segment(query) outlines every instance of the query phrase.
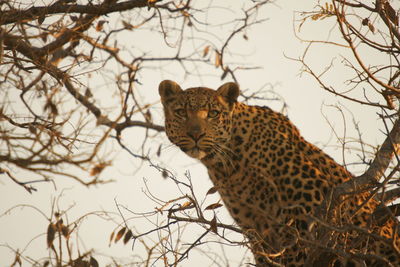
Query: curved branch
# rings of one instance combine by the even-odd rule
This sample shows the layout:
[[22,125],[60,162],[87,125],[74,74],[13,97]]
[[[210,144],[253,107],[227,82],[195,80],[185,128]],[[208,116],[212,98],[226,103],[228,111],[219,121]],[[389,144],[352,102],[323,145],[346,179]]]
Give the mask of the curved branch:
[[398,93],[400,93],[400,89],[390,85],[384,82],[373,75],[360,57],[355,46],[353,41],[350,36],[350,34],[345,31],[345,26],[343,25],[346,25],[347,29],[351,29],[350,24],[346,19],[344,11],[341,13],[335,3],[334,4],[335,12],[340,31],[342,35],[342,36],[349,45],[354,56],[360,66],[368,76],[371,79],[379,85],[388,90]]
[[109,118],[102,114],[101,110],[86,97],[77,90],[72,83],[69,75],[48,62],[40,53],[41,49],[33,47],[21,39],[5,32],[1,32],[4,37],[4,44],[9,47],[9,48],[19,52],[34,62],[40,68],[47,72],[63,84],[70,94],[91,112],[97,119],[97,123],[100,125],[104,125],[120,131],[125,128],[137,126],[155,130],[158,131],[164,131],[164,127],[149,122],[135,121],[128,120],[121,123],[112,122]]
[[14,10],[2,12],[0,21],[0,25],[15,23],[19,21],[27,21],[37,19],[44,16],[54,14],[68,14],[72,13],[85,14],[89,14],[97,16],[103,15],[115,12],[119,12],[129,10],[135,8],[141,8],[149,6],[149,0],[137,0],[135,1],[127,1],[118,3],[114,3],[110,5],[106,5],[102,4],[94,5],[91,4],[87,5],[67,4],[63,4],[58,2],[50,6],[32,7],[26,10]]
[[393,157],[400,152],[400,120],[397,119],[388,135],[380,148],[376,154],[374,159],[365,173],[331,189],[327,196],[316,211],[317,218],[318,217],[328,213],[336,208],[340,204],[340,200],[342,196],[356,192],[360,192],[368,186],[371,185],[375,185],[381,178],[388,167]]

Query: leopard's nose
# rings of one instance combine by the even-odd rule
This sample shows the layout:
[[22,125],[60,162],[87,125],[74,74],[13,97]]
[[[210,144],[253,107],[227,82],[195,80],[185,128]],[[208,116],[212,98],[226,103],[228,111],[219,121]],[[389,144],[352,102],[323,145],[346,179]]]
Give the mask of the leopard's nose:
[[192,127],[187,131],[187,135],[193,139],[195,141],[199,141],[205,134],[204,132],[199,125],[197,125]]
[[205,137],[205,133],[201,133],[197,134],[188,133],[186,134],[194,140],[195,141],[199,141],[204,135]]

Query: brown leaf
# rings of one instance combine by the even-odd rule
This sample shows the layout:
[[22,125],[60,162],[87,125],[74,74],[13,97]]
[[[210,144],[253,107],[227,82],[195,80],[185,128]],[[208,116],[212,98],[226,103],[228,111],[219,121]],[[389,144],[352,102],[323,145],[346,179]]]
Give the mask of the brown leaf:
[[399,26],[399,17],[398,17],[396,12],[387,0],[384,5],[384,9],[387,15],[387,16],[391,22],[395,24],[395,26]]
[[45,18],[45,16],[40,16],[37,20],[39,25],[40,25],[44,22]]
[[206,195],[213,194],[217,192],[217,188],[216,187],[212,187],[207,191]]
[[97,23],[96,27],[96,31],[98,31],[98,32],[103,30],[103,26],[105,22],[108,22],[105,20],[101,20]]
[[190,206],[192,202],[190,201],[186,201],[181,207],[181,209],[185,209],[186,207]]
[[86,88],[85,93],[85,97],[86,97],[88,98],[93,97],[93,95],[90,89],[88,88]]
[[219,51],[216,51],[215,62],[215,67],[217,67],[217,68],[221,66],[221,57],[219,53],[217,52]]
[[371,32],[375,33],[375,28],[372,23],[368,23],[368,26],[371,31]]
[[369,18],[364,18],[362,21],[362,25],[367,26],[369,23]]
[[78,20],[78,17],[73,15],[70,16],[71,21],[75,22],[76,21]]
[[131,24],[123,20],[122,19],[122,23],[125,29],[130,30],[134,29],[134,26]]
[[56,223],[55,225],[56,229],[56,231],[60,231],[60,233],[63,225],[63,219],[59,219]]
[[186,11],[181,11],[181,14],[185,17],[190,17],[190,14]]
[[146,113],[144,113],[145,120],[149,122],[152,122],[152,115],[149,109],[148,111],[147,109]]
[[77,258],[76,260],[72,261],[72,267],[88,267],[91,265],[89,265],[90,263],[88,261],[84,260],[83,261],[81,257]]
[[114,241],[116,243],[120,240],[125,233],[126,229],[126,227],[123,227],[125,228],[120,229],[117,234]]
[[113,231],[110,236],[109,241],[109,245],[110,247],[115,234],[115,232]]
[[169,176],[167,171],[165,170],[162,171],[162,177],[165,179],[169,177],[167,176]]
[[40,35],[40,39],[41,38],[43,42],[47,42],[48,37],[48,33],[43,33]]
[[161,154],[162,145],[161,143],[158,148],[157,153],[156,153],[159,158]]
[[224,80],[229,72],[230,71],[229,67],[226,67],[224,70],[224,71],[221,77],[221,80]]
[[99,267],[99,265],[96,259],[91,256],[91,258],[90,256],[89,266],[94,267]]
[[130,239],[132,238],[133,234],[131,230],[129,230],[125,235],[123,241],[124,244],[127,244]]
[[56,226],[52,223],[50,223],[47,230],[47,244],[48,248],[51,248],[53,246],[53,242],[55,237],[56,230]]
[[203,53],[203,57],[206,57],[208,54],[210,49],[210,45],[208,45],[204,48]]
[[52,100],[48,100],[45,105],[44,108],[45,111],[49,110],[52,114],[53,115],[58,115],[58,110],[56,105],[52,102],[50,101]]
[[31,124],[29,124],[28,127],[30,133],[35,134],[37,133],[37,129]]
[[216,209],[223,206],[223,205],[219,203],[215,203],[213,204],[212,204],[206,207],[205,210],[211,210]]
[[67,239],[69,239],[70,234],[68,226],[62,225],[61,228],[61,232],[63,236]]
[[218,234],[217,227],[217,222],[215,214],[214,216],[210,223],[210,230],[217,234]]
[[103,170],[103,169],[109,165],[110,164],[103,162],[101,162],[99,163],[92,168],[90,172],[90,175],[93,176],[100,174]]
[[319,13],[317,14],[315,14],[310,18],[315,21],[322,17],[324,15]]
[[14,263],[10,266],[16,266],[16,262],[17,264],[18,262],[19,266],[22,266],[22,263],[19,252],[17,251],[15,256]]

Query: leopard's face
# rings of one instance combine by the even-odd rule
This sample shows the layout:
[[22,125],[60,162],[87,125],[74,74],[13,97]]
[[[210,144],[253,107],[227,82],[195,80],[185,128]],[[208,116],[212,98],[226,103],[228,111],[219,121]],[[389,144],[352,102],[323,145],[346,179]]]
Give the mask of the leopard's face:
[[184,152],[188,155],[194,158],[201,159],[212,153],[225,150],[226,144],[231,140],[232,116],[234,104],[239,93],[237,85],[233,83],[228,83],[222,86],[216,91],[208,88],[200,87],[188,89],[184,91],[175,83],[171,81],[164,81],[160,84],[159,91],[164,108],[166,133],[170,141],[176,145]]

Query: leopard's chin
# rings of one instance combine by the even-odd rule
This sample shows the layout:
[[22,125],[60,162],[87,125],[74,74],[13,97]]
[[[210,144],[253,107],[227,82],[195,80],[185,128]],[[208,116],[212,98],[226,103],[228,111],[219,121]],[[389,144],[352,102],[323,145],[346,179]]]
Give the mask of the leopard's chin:
[[197,147],[193,147],[193,148],[186,151],[184,152],[188,155],[193,158],[199,159],[200,160],[202,159],[207,155],[205,151],[202,150]]

